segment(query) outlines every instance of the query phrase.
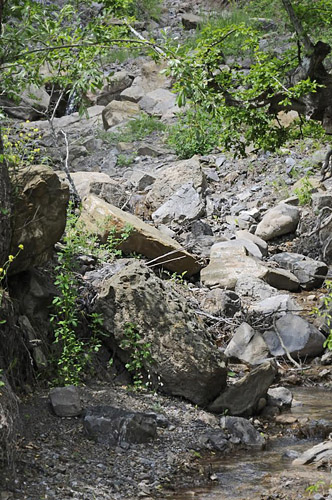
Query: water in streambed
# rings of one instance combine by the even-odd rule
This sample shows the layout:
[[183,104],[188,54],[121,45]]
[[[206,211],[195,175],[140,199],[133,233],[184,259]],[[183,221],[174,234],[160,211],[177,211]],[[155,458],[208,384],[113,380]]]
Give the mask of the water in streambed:
[[[205,465],[210,467],[210,474],[214,475],[216,480],[209,487],[192,488],[180,491],[169,497],[175,500],[187,500],[195,498],[201,500],[227,500],[258,499],[270,489],[272,478],[278,477],[278,473],[282,473],[293,468],[291,458],[286,458],[284,454],[293,451],[300,453],[324,439],[315,438],[299,439],[290,433],[285,437],[279,438],[270,441],[265,451],[252,451],[248,450],[236,452],[222,458],[211,460]],[[292,407],[288,414],[298,418],[306,417],[309,421],[323,419],[332,423],[332,390],[312,388],[298,388],[292,389],[294,399]]]

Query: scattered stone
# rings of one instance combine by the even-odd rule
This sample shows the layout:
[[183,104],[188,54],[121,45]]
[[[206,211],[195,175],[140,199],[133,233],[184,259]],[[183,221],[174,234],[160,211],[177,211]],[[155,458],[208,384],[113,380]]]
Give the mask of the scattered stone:
[[297,422],[297,418],[291,415],[282,414],[277,416],[276,415],[275,421],[278,423],[285,425],[291,425]]
[[157,425],[155,416],[151,414],[147,414],[129,411],[109,406],[87,408],[83,423],[84,428],[88,436],[94,439],[99,443],[103,443],[112,446],[118,445],[123,448],[128,448],[130,444],[145,443],[155,438],[157,433]]
[[236,238],[240,240],[248,240],[252,242],[258,247],[260,251],[263,256],[267,256],[268,252],[268,247],[267,243],[256,235],[249,232],[250,231],[243,230],[239,230],[235,232]]
[[[325,337],[318,329],[301,317],[288,313],[276,321],[275,325],[282,340],[285,346],[291,355],[300,357],[307,356],[312,357],[317,356],[323,352],[323,345],[325,341]],[[281,356],[285,355],[285,351],[281,344],[278,336],[272,329],[263,334],[264,339],[268,346],[271,353],[275,356]]]
[[78,388],[74,386],[67,386],[65,387],[58,387],[51,389],[49,395],[52,408],[54,412],[57,416],[64,417],[72,417],[79,416],[82,412],[82,407],[78,390]]
[[87,229],[98,235],[102,242],[106,242],[110,229],[116,227],[120,235],[125,227],[131,226],[131,230],[129,236],[120,246],[124,253],[129,254],[133,252],[144,255],[150,259],[154,259],[154,265],[160,265],[173,272],[181,273],[186,271],[188,277],[200,271],[200,266],[197,260],[190,254],[184,250],[179,243],[163,234],[155,228],[143,222],[139,218],[112,205],[100,199],[94,195],[90,195],[84,199],[83,198],[81,219],[85,224]]
[[320,262],[300,254],[294,253],[283,252],[273,256],[271,260],[278,263],[279,266],[292,272],[296,276],[300,283],[301,287],[307,290],[310,290],[321,287],[327,274],[328,267],[324,262]]
[[290,408],[292,403],[293,397],[293,396],[290,390],[284,387],[277,387],[275,388],[270,388],[267,393],[268,395],[268,405],[273,407],[284,408]]
[[266,241],[276,238],[276,237],[291,233],[295,231],[300,218],[300,213],[298,208],[287,204],[281,203],[267,212],[264,216],[262,220],[258,225],[255,234],[259,237]]
[[107,78],[105,84],[101,90],[94,94],[88,93],[87,97],[92,103],[105,106],[109,104],[113,100],[118,98],[121,92],[131,86],[133,79],[126,71],[118,71],[111,76]]
[[221,452],[224,452],[229,449],[230,445],[227,436],[223,430],[219,429],[220,430],[210,430],[205,433],[199,437],[198,442],[200,446],[204,449],[208,449]]
[[332,455],[332,441],[324,441],[324,442],[314,446],[308,450],[303,453],[291,463],[294,465],[304,465],[313,464],[317,467],[327,466],[331,463]]
[[235,444],[240,443],[243,445],[253,447],[257,447],[261,449],[265,446],[265,439],[255,428],[247,419],[239,417],[229,416],[223,416],[220,420],[221,427],[229,436],[230,441]]
[[144,95],[144,96],[139,102],[139,106],[140,110],[150,115],[160,117],[163,121],[174,117],[177,112],[178,114],[179,109],[176,103],[176,97],[174,93],[167,89],[162,88],[158,88]]
[[222,413],[226,411],[231,415],[240,416],[249,416],[255,413],[260,399],[266,395],[268,389],[273,382],[277,371],[275,365],[271,363],[266,363],[255,368],[241,379],[228,387],[206,408],[213,413]]
[[299,281],[296,276],[289,271],[281,269],[272,268],[268,267],[265,274],[264,273],[263,279],[271,286],[280,290],[285,290],[289,291],[294,292],[298,291],[300,287]]
[[226,290],[222,290],[218,288],[211,290],[206,293],[201,304],[202,309],[207,312],[214,316],[218,317],[220,316],[233,317],[237,312],[241,310],[241,300],[239,296],[234,292]]
[[150,174],[151,173],[142,172],[138,170],[135,170],[130,178],[130,180],[136,187],[138,191],[144,191],[155,182],[156,178],[156,177]]
[[269,351],[268,347],[260,333],[255,331],[251,326],[246,323],[242,323],[236,330],[224,353],[229,358],[236,358],[237,360],[246,362],[254,365],[263,363],[269,357]]
[[311,201],[313,211],[316,212],[320,211],[325,207],[332,208],[332,195],[331,195],[327,193],[313,193],[312,196],[312,203]]
[[279,316],[287,312],[292,312],[301,310],[300,308],[290,296],[286,294],[281,295],[274,295],[273,297],[267,298],[259,302],[253,303],[249,308],[248,312],[251,314],[253,313],[257,316],[263,315],[264,316]]
[[249,297],[255,300],[262,300],[267,299],[279,293],[277,289],[271,286],[266,283],[261,279],[249,276],[240,276],[237,281],[235,291],[240,297]]
[[96,300],[96,312],[101,313],[104,319],[104,330],[108,333],[111,345],[125,364],[130,358],[130,346],[126,349],[119,347],[125,338],[125,325],[133,321],[140,334],[142,343],[148,343],[152,362],[142,360],[145,369],[149,374],[152,381],[162,381],[162,390],[168,394],[181,396],[198,405],[207,405],[225,388],[227,371],[225,357],[210,341],[205,332],[205,324],[190,306],[184,297],[177,292],[171,282],[166,283],[155,275],[145,264],[136,260],[121,270],[111,278],[103,280],[100,293]]
[[152,218],[156,224],[168,224],[172,225],[173,223],[190,222],[201,217],[204,213],[204,205],[198,192],[194,189],[193,185],[190,181],[189,183],[182,185],[179,190],[152,214]]

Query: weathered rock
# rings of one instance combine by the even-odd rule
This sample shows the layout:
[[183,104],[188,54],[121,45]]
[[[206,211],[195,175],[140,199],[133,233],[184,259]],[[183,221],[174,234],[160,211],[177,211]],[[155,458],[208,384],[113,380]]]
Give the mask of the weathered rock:
[[258,225],[255,234],[263,240],[267,241],[280,236],[294,232],[298,224],[300,217],[300,213],[298,208],[287,204],[281,203],[267,212],[264,216],[262,220]]
[[231,447],[228,439],[224,431],[220,429],[217,430],[210,430],[205,433],[199,437],[198,442],[200,446],[204,449],[215,450],[215,451],[224,452]]
[[194,29],[195,29],[203,24],[204,20],[203,18],[194,14],[188,13],[184,13],[186,14],[182,14],[181,20],[183,25],[187,30]]
[[327,193],[313,193],[312,196],[312,200],[311,205],[312,203],[312,208],[314,212],[319,211],[326,207],[332,208],[332,195]]
[[160,117],[164,120],[174,117],[177,112],[178,114],[179,109],[176,103],[176,97],[174,93],[167,89],[159,88],[147,93],[139,102],[139,108],[143,111],[150,115]]
[[253,365],[264,363],[269,356],[269,351],[268,347],[260,333],[255,331],[248,323],[242,323],[236,330],[224,353],[229,358],[235,358],[240,361],[244,361]]
[[270,388],[267,393],[268,395],[268,405],[271,406],[281,408],[290,408],[292,403],[293,397],[293,396],[290,390],[284,387],[277,387],[275,388]]
[[[52,127],[56,130],[64,129],[66,131],[73,128],[82,130],[86,128],[91,131],[93,129],[102,122],[102,112],[105,108],[102,106],[96,105],[86,109],[86,113],[82,116],[79,112],[77,112],[58,118],[54,118],[52,122]],[[45,133],[51,133],[49,122],[46,120],[42,120],[38,121],[34,121],[33,123],[27,123],[23,125],[27,129],[33,128],[37,128]]]
[[225,389],[208,407],[208,411],[215,413],[222,413],[226,411],[231,415],[240,416],[247,416],[251,415],[256,411],[260,399],[264,397],[273,381],[277,372],[275,365],[271,363],[267,363],[257,367],[241,379]]
[[241,300],[239,296],[235,293],[230,291],[217,288],[207,292],[204,297],[201,304],[202,309],[208,313],[214,316],[220,316],[224,315],[228,317],[233,317],[235,313],[241,310]]
[[31,348],[34,361],[38,369],[41,370],[47,366],[47,359],[41,348],[38,344],[42,341],[38,337],[32,326],[28,317],[22,314],[18,319],[19,325],[24,333],[26,337],[28,337]]
[[33,84],[31,84],[23,91],[20,97],[20,102],[18,103],[1,95],[0,98],[0,105],[8,115],[18,119],[29,120],[34,120],[39,118],[47,111],[50,101],[50,97],[44,88],[40,88]]
[[236,238],[240,240],[248,240],[252,242],[258,247],[260,251],[263,256],[267,256],[268,252],[268,246],[266,242],[262,239],[257,236],[257,235],[253,234],[246,230],[239,230],[235,232]]
[[117,101],[113,100],[103,109],[102,116],[103,124],[105,131],[112,127],[128,120],[134,116],[139,114],[139,106],[135,103],[123,101]]
[[0,408],[0,464],[6,463],[13,464],[16,450],[17,432],[20,425],[19,409],[18,400],[11,387],[6,377],[2,373],[0,379],[3,384],[1,387]]
[[152,214],[152,218],[156,224],[168,224],[186,222],[190,222],[197,219],[204,214],[204,204],[199,194],[193,186],[192,181],[183,185],[162,205]]
[[65,387],[58,387],[51,389],[49,395],[52,408],[54,412],[57,416],[64,417],[72,417],[79,416],[82,412],[82,407],[80,398],[79,393],[77,387],[73,386],[69,386]]
[[[286,314],[277,320],[275,325],[284,344],[291,355],[301,357],[306,356],[313,357],[323,353],[323,345],[325,341],[325,337],[318,329],[301,317],[291,314]],[[276,333],[272,330],[263,333],[264,340],[267,344],[272,355],[277,356],[283,356],[285,352]]]
[[138,191],[145,191],[147,187],[152,185],[155,181],[156,179],[157,178],[149,173],[138,171],[134,171],[130,179],[130,180],[136,187]]
[[300,254],[294,253],[283,252],[273,256],[271,260],[278,263],[280,267],[290,270],[298,279],[302,288],[307,290],[311,290],[314,288],[319,288],[324,282],[328,269],[327,265],[323,262],[315,260]]
[[157,433],[157,424],[155,415],[135,412],[109,406],[98,406],[87,409],[83,422],[84,428],[88,436],[94,439],[99,443],[103,443],[112,446],[118,445],[124,448],[128,448],[130,444],[139,443],[145,443],[155,438]]
[[[140,333],[142,342],[149,343],[152,362],[145,366],[153,380],[159,377],[163,384],[162,388],[166,393],[184,397],[196,404],[205,405],[211,401],[224,389],[226,381],[226,365],[224,356],[207,338],[203,321],[189,305],[184,297],[177,292],[170,282],[166,283],[160,279],[143,263],[136,261],[127,266],[109,279],[104,279],[101,290],[96,301],[96,311],[103,315],[105,331],[110,335],[110,341],[120,346],[125,337],[125,324],[133,322]],[[117,347],[117,353],[126,363],[130,357],[130,346],[127,350]]]
[[13,274],[44,264],[52,255],[54,245],[61,237],[65,228],[67,203],[69,199],[69,191],[67,186],[62,183],[59,178],[50,168],[43,165],[26,167],[19,171],[15,179],[16,186],[20,194],[15,197],[13,213],[13,229],[11,245],[11,254],[15,255],[18,250],[18,245],[23,244],[24,248],[11,264],[9,272]]
[[132,228],[128,238],[121,244],[120,248],[126,253],[136,252],[145,256],[151,259],[155,259],[154,265],[161,265],[171,271],[180,273],[187,271],[186,276],[190,276],[200,271],[200,266],[198,262],[192,255],[187,252],[174,240],[163,234],[155,228],[145,223],[135,216],[116,207],[93,195],[90,195],[82,201],[82,219],[88,229],[99,236],[101,240],[105,242],[109,233],[110,229],[116,227],[120,234],[123,230],[128,225]]
[[240,276],[237,281],[235,291],[240,297],[249,297],[255,300],[263,300],[279,293],[277,289],[271,286],[266,283],[261,279],[248,276]]
[[[224,248],[239,247],[244,247],[249,255],[257,259],[261,260],[263,256],[262,252],[256,244],[251,241],[247,239],[237,239],[228,241],[217,243],[211,248],[211,252],[210,259],[222,257],[222,251]],[[221,249],[221,253],[219,253],[219,249]]]
[[246,446],[262,448],[265,446],[265,439],[255,428],[247,419],[239,417],[229,416],[223,416],[220,420],[220,424],[222,428],[228,435],[231,442],[235,444],[241,444]]
[[260,278],[276,288],[295,291],[300,287],[297,278],[288,271],[267,267],[255,259],[247,255],[247,251],[245,247],[241,245],[233,244],[234,242],[229,241],[215,244],[212,246],[210,256],[210,264],[201,271],[201,281],[206,286],[218,286],[233,290],[236,286],[237,282],[240,277]]
[[192,159],[176,162],[171,166],[161,172],[157,178],[146,198],[146,204],[152,211],[156,210],[174,194],[185,184],[191,182],[194,189],[198,192],[204,192],[206,185],[206,180],[199,161],[198,157],[195,155]]
[[331,464],[332,454],[332,441],[324,441],[324,442],[314,446],[308,450],[303,453],[291,463],[294,465],[302,465],[313,464],[317,467],[325,466]]
[[264,316],[279,315],[279,316],[288,312],[298,311],[300,308],[290,296],[286,294],[281,295],[276,295],[255,303],[249,307],[249,314],[253,313],[258,317],[264,315]]
[[107,174],[98,172],[72,172],[71,176],[79,195],[82,199],[90,194],[93,194],[113,205],[117,207],[122,207],[128,197],[124,188],[120,183],[110,178]]

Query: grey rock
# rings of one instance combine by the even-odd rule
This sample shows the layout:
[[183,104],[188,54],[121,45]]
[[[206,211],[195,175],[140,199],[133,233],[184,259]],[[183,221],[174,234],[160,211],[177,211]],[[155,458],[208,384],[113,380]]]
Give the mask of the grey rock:
[[321,359],[321,363],[324,365],[331,365],[332,363],[332,351],[328,351],[324,353]]
[[280,267],[290,270],[298,279],[302,288],[309,290],[320,287],[324,282],[328,269],[327,265],[323,262],[315,260],[300,254],[294,253],[283,252],[273,256],[271,260],[278,263]]
[[267,243],[256,235],[249,232],[250,231],[243,230],[239,230],[235,232],[236,238],[240,240],[248,240],[252,242],[258,247],[260,251],[263,256],[267,256],[268,251],[268,247]]
[[220,316],[224,315],[228,317],[233,317],[237,312],[241,310],[241,299],[235,292],[227,290],[217,288],[207,292],[204,297],[201,303],[202,309],[207,312],[214,316]]
[[[93,194],[119,208],[124,204],[128,197],[124,188],[120,183],[110,178],[106,173],[96,172],[72,172],[71,176],[79,195],[82,199],[90,194]],[[68,182],[66,176],[63,173],[61,177],[64,181]]]
[[171,118],[173,118],[175,114],[179,112],[179,109],[176,103],[176,97],[174,93],[167,89],[162,88],[158,88],[144,95],[144,96],[139,102],[139,108],[143,111],[150,115],[161,117],[164,120]]
[[260,249],[254,242],[248,239],[240,238],[235,239],[225,242],[216,243],[213,248],[211,252],[211,258],[218,257],[218,247],[222,248],[231,247],[245,247],[249,255],[256,258],[260,260],[262,259],[263,255]]
[[218,430],[210,430],[205,433],[199,437],[198,442],[200,446],[204,449],[214,450],[216,451],[223,452],[230,448],[230,444],[224,431],[220,429]]
[[326,441],[314,446],[303,453],[291,463],[294,465],[301,465],[314,464],[316,467],[325,465],[330,464],[332,457],[332,441]]
[[106,106],[108,104],[113,100],[119,97],[120,93],[132,85],[133,79],[126,71],[118,71],[108,78],[107,81],[101,91],[100,91],[95,95],[88,95],[88,98],[95,104]]
[[182,15],[181,20],[183,25],[187,30],[194,29],[195,29],[203,24],[204,20],[203,18],[194,14],[188,13]]
[[185,222],[189,222],[195,220],[204,214],[204,204],[199,193],[194,189],[192,182],[183,185],[161,206],[152,214],[153,221],[157,224],[168,224]]
[[160,379],[163,384],[162,388],[167,394],[182,396],[198,405],[206,405],[222,391],[226,384],[226,360],[222,353],[211,343],[206,334],[203,321],[195,312],[185,298],[177,292],[171,282],[166,283],[160,279],[145,265],[139,261],[134,261],[111,278],[103,281],[101,291],[96,300],[95,310],[103,315],[105,331],[109,336],[109,342],[117,351],[123,362],[127,363],[130,356],[130,347],[123,349],[118,348],[124,339],[124,325],[134,321],[144,343],[150,343],[151,363],[145,362],[144,366],[153,380]]
[[298,224],[300,217],[300,213],[298,208],[287,204],[281,203],[267,212],[264,216],[262,220],[258,225],[255,234],[259,237],[266,241],[270,240],[277,237],[294,232]]
[[332,208],[332,195],[325,193],[313,193],[312,196],[312,200],[311,205],[312,203],[312,208],[315,212],[321,210],[325,207],[327,207]]
[[266,283],[261,279],[253,277],[245,276],[240,276],[237,281],[235,291],[240,297],[249,297],[255,300],[263,300],[268,298],[279,293],[277,289],[271,286]]
[[290,408],[292,403],[293,397],[293,396],[290,390],[284,387],[277,387],[275,388],[270,388],[267,393],[268,397],[268,405],[271,406],[281,408]]
[[255,313],[256,315],[261,316],[259,315],[269,316],[278,314],[281,315],[287,312],[291,312],[298,311],[300,308],[291,297],[287,293],[282,295],[276,295],[272,297],[267,298],[259,302],[252,304],[249,308],[249,314]]
[[275,365],[271,363],[265,363],[255,368],[241,379],[228,387],[208,406],[207,410],[216,413],[222,413],[227,410],[230,415],[241,416],[248,416],[254,414],[257,408],[260,399],[266,395],[268,389],[273,382],[277,371]]
[[295,292],[299,290],[300,286],[299,281],[296,276],[289,271],[281,269],[272,268],[268,267],[270,268],[266,268],[266,272],[262,278],[271,286],[280,290],[285,290]]
[[64,417],[72,417],[79,416],[82,412],[82,407],[79,394],[77,387],[73,386],[68,386],[66,387],[58,387],[51,389],[49,395],[52,408],[54,412],[57,416]]
[[135,170],[130,178],[130,181],[137,187],[138,191],[145,191],[147,187],[152,185],[155,182],[156,178],[155,176],[150,174],[151,173],[144,172],[137,170]]
[[83,422],[84,429],[88,436],[94,439],[99,443],[104,443],[111,446],[119,445],[124,448],[128,448],[130,444],[137,443],[145,443],[155,438],[157,433],[157,427],[156,416],[152,414],[147,414],[129,411],[109,406],[100,406],[87,409]]
[[112,127],[116,125],[120,124],[139,114],[139,108],[136,103],[121,101],[117,101],[113,100],[103,109],[102,114],[103,125],[105,130],[107,130]]
[[6,113],[10,116],[18,119],[29,120],[38,120],[47,110],[50,103],[50,97],[44,88],[31,84],[20,94],[20,103],[7,98],[1,94],[0,99],[0,106],[4,108]]
[[230,440],[233,441],[237,440],[243,445],[251,447],[257,447],[261,449],[265,446],[265,439],[255,428],[247,419],[239,417],[229,416],[223,416],[220,420],[220,424],[222,428],[228,435]]
[[[319,355],[323,352],[323,345],[325,341],[325,337],[318,329],[301,317],[291,314],[286,314],[276,321],[276,327],[283,342],[288,351],[294,356],[304,357],[305,356],[313,357]],[[283,356],[285,352],[276,333],[272,330],[263,333],[264,340],[267,344],[272,355],[277,356]]]
[[240,361],[244,361],[253,365],[264,363],[269,356],[269,351],[268,347],[260,333],[255,331],[248,323],[242,323],[236,330],[224,353],[228,358],[235,358]]

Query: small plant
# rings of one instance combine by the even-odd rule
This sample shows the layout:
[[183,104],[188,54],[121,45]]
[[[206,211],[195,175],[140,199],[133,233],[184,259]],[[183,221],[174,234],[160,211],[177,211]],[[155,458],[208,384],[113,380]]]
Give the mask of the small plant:
[[318,480],[315,484],[308,486],[305,491],[309,494],[311,495],[320,491],[324,494],[327,489],[331,488],[331,484],[326,484],[325,481],[321,480]]
[[0,369],[0,387],[6,386],[5,385],[5,383],[2,379],[3,375],[3,371],[4,370]]
[[155,117],[143,113],[138,116],[128,121],[128,123],[121,129],[114,132],[107,132],[103,131],[99,132],[99,137],[105,142],[111,145],[116,145],[120,142],[125,142],[129,143],[143,139],[154,132],[162,132],[166,130],[165,124]]
[[[9,255],[7,260],[6,261],[0,269],[0,309],[2,302],[3,296],[5,289],[4,283],[6,279],[9,268],[14,260],[17,258],[20,253],[20,252],[24,250],[24,246],[21,243],[18,247],[18,252],[14,255]],[[6,323],[6,320],[0,318],[0,325]]]
[[[84,369],[91,360],[92,354],[98,352],[101,346],[102,327],[103,321],[102,317],[96,313],[89,314],[79,313],[78,307],[79,291],[79,283],[76,271],[76,257],[82,253],[89,253],[97,257],[112,258],[122,254],[118,248],[119,244],[127,238],[131,230],[127,225],[119,236],[114,226],[110,229],[106,243],[99,246],[97,236],[85,230],[84,226],[79,220],[79,213],[75,213],[72,206],[69,206],[67,220],[66,231],[61,248],[57,255],[59,264],[56,268],[56,275],[54,283],[60,292],[53,300],[54,313],[50,316],[54,327],[55,344],[60,344],[61,350],[57,360],[57,382],[66,385],[79,385]],[[78,334],[83,318],[87,321],[90,333],[89,339],[83,339]]]
[[307,176],[301,180],[301,186],[295,189],[294,192],[297,197],[299,201],[299,204],[302,206],[310,204],[312,197],[312,192],[313,186],[309,180]]
[[164,272],[170,277],[170,281],[177,284],[184,285],[186,284],[185,280],[185,276],[187,273],[187,271],[180,273],[175,272],[171,274],[169,271],[165,270]]
[[127,155],[123,154],[119,154],[117,158],[117,166],[122,167],[126,167],[130,166],[133,162],[136,155],[134,154]]
[[148,382],[144,382],[144,371],[148,371],[148,368],[153,362],[150,350],[151,344],[148,342],[143,342],[142,336],[136,324],[127,321],[124,326],[124,338],[120,344],[120,348],[130,352],[130,358],[125,367],[133,376],[133,385],[137,391],[150,386],[150,375],[148,374]]

